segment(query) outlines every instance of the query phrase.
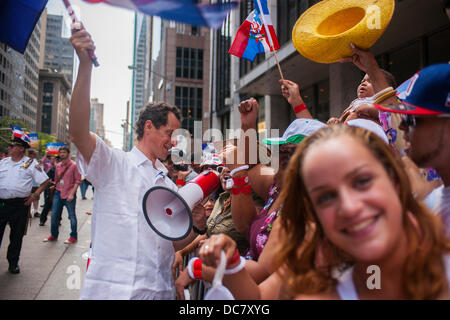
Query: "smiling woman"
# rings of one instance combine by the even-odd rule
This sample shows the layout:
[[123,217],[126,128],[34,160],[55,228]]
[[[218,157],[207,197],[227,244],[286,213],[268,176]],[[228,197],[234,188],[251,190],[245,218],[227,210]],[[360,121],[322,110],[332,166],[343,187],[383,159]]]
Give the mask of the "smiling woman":
[[[426,299],[449,298],[446,270],[450,270],[450,243],[445,237],[441,222],[413,197],[406,173],[397,157],[383,141],[373,134],[362,129],[339,125],[322,129],[305,140],[296,151],[285,174],[285,189],[280,196],[283,203],[282,225],[285,231],[282,235],[279,264],[287,266],[288,283],[292,293],[300,298],[311,297],[339,299]],[[376,290],[368,284],[368,268],[375,265],[380,270],[381,288]]]

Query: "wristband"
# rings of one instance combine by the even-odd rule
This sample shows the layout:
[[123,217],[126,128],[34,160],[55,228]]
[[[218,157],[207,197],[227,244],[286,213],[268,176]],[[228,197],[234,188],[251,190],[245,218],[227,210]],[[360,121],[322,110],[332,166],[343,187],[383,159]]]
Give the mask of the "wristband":
[[233,187],[231,190],[232,194],[232,195],[236,195],[240,194],[240,188]]
[[238,249],[236,248],[233,256],[229,263],[226,265],[229,265],[227,266],[232,265],[239,260],[240,256]]
[[247,185],[240,187],[240,193],[245,194],[250,194],[252,189],[251,190],[251,185]]
[[[191,279],[199,280],[201,280],[195,277],[197,276],[202,276],[201,271],[201,267],[202,263],[200,258],[196,257],[194,257],[190,259],[190,260],[187,267],[188,271],[188,273]],[[200,264],[200,273],[198,272],[199,266]],[[196,261],[199,260],[199,262]]]
[[230,176],[233,177],[236,172],[237,174],[237,172],[249,169],[249,166],[248,165],[245,165],[241,166],[232,170],[230,173]]
[[245,177],[234,177],[232,178],[235,186],[243,186],[247,184],[248,184],[249,180],[248,176],[243,176]]
[[176,181],[176,185],[179,185],[184,186],[186,182],[185,181],[181,179],[177,179]]
[[245,194],[250,194],[252,189],[251,190],[251,185],[247,184],[249,185],[246,185],[238,187],[234,187],[231,189],[232,195],[239,195],[240,193]]
[[226,269],[224,272],[225,275],[231,275],[237,273],[243,269],[244,269],[246,262],[245,257],[244,259],[241,255],[240,257],[240,261],[239,265],[234,268],[230,269]]
[[195,279],[198,280],[202,280],[202,260],[200,259],[196,259],[193,263],[193,274]]
[[293,108],[295,113],[297,114],[298,113],[302,111],[307,109],[306,105],[304,104],[306,103],[301,103],[303,104],[298,105]]

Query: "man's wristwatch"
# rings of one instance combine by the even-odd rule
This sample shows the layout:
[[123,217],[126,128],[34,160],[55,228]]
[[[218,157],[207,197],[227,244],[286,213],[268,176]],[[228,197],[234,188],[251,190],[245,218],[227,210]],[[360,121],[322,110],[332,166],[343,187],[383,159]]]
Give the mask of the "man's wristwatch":
[[35,193],[33,193],[33,195],[34,199],[38,200],[40,198],[39,194]]
[[203,230],[200,230],[193,225],[192,228],[194,232],[200,235],[202,235],[206,234],[207,228],[206,226]]

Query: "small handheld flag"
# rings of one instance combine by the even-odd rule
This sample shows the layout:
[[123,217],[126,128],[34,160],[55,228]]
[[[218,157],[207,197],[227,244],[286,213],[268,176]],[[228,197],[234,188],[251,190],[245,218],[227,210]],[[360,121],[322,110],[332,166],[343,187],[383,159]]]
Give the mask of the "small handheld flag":
[[13,137],[19,138],[20,139],[28,143],[30,143],[30,139],[28,135],[23,131],[21,127],[12,125],[10,125],[11,129],[12,129],[12,133]]
[[283,78],[276,53],[275,51],[280,48],[274,27],[273,26],[267,6],[267,0],[254,0],[255,6],[255,10],[252,11],[244,22],[239,28],[235,38],[231,47],[229,53],[238,57],[246,59],[253,62],[257,54],[268,52],[274,52],[281,76]]
[[47,155],[57,155],[59,154],[59,150],[61,147],[67,145],[63,143],[48,143],[46,146],[46,151]]

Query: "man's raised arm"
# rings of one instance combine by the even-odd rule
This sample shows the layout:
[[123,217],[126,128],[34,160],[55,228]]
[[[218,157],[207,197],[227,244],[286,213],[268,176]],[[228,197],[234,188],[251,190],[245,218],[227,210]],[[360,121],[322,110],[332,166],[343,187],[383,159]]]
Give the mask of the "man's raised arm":
[[90,36],[82,26],[80,30],[73,30],[70,40],[78,56],[80,61],[78,73],[71,100],[69,118],[69,129],[71,140],[76,146],[79,151],[83,156],[88,164],[95,148],[95,136],[89,132],[90,108],[90,89],[91,83],[92,63],[88,51],[96,49]]

